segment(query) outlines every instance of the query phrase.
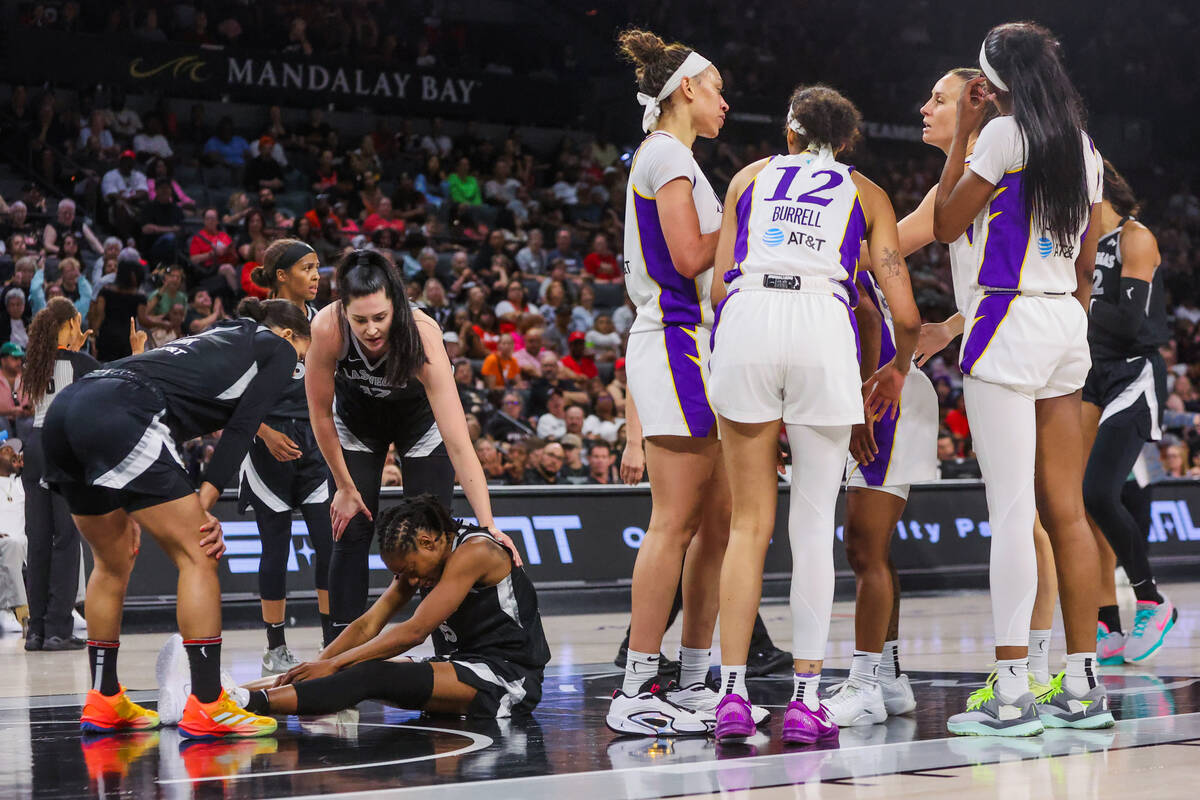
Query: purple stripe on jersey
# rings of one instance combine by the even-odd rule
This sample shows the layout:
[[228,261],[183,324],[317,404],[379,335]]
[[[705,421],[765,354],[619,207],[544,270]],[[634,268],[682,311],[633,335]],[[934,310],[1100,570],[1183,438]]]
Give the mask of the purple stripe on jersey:
[[997,191],[987,209],[989,217],[983,255],[979,266],[979,285],[986,287],[1016,289],[1020,287],[1021,271],[1030,240],[1030,226],[1025,214],[1021,198],[1022,186],[1020,171],[1004,175],[996,187]]
[[734,289],[727,294],[726,297],[717,304],[714,310],[714,321],[710,337],[710,352],[715,351],[715,341],[717,329],[719,323],[722,310],[731,297],[739,292],[741,289]]
[[1006,316],[1011,305],[1018,295],[1014,294],[993,294],[984,296],[977,308],[975,319],[962,350],[961,370],[964,375],[971,374],[972,369],[984,353],[994,337],[1001,323]]
[[856,194],[852,209],[839,250],[840,254],[840,262],[847,273],[848,279],[841,282],[849,294],[851,307],[857,305],[858,295],[855,280],[862,242],[865,236],[866,226],[865,215],[859,199]]
[[657,205],[654,199],[643,197],[634,191],[633,196],[642,254],[648,274],[660,287],[659,303],[664,324],[696,325],[703,322],[700,304],[695,282],[686,278],[677,272],[672,262],[659,219]]
[[756,178],[750,182],[739,197],[736,206],[736,214],[737,232],[734,244],[734,264],[740,264],[748,257],[748,246],[749,224],[752,209],[752,202]]
[[883,418],[874,422],[873,433],[878,450],[873,461],[866,465],[859,465],[859,469],[863,476],[864,480],[868,486],[884,486],[894,449],[894,443],[902,409],[898,407],[894,419],[889,412],[884,414]]
[[880,368],[891,361],[894,357],[896,352],[890,329],[883,319],[882,305],[878,295],[875,290],[873,280],[864,272],[859,275],[856,281],[861,289],[869,298],[879,311],[881,318],[881,341],[879,362],[876,369]]
[[668,326],[663,331],[670,370],[676,395],[691,436],[695,438],[705,438],[717,420],[708,400],[701,370],[695,329],[689,331],[680,327]]

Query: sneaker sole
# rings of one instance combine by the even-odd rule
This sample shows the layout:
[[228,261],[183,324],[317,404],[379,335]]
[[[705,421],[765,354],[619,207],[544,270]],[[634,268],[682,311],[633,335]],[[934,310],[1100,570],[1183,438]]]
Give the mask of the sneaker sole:
[[703,730],[693,731],[679,731],[672,728],[660,729],[622,717],[606,716],[605,724],[611,730],[619,734],[652,737],[675,737],[706,736],[710,730],[706,725]]
[[884,711],[880,713],[865,712],[854,719],[844,722],[834,719],[830,720],[835,723],[839,728],[848,727],[856,727],[880,724],[886,721],[888,717],[888,713]]
[[159,727],[160,722],[155,720],[152,724],[140,725],[131,724],[127,725],[105,726],[94,722],[80,721],[80,727],[81,731],[88,734],[97,734],[102,735],[129,732],[151,730]]
[[725,742],[744,739],[754,735],[758,731],[752,720],[750,721],[739,720],[739,721],[716,726],[714,734],[715,739],[719,742]]
[[1039,714],[1040,719],[1046,728],[1092,730],[1113,727],[1115,723],[1115,719],[1110,711],[1073,721],[1067,721],[1058,716],[1049,714]]
[[1123,655],[1118,655],[1102,658],[1097,658],[1097,665],[1106,666],[1117,666],[1125,663],[1125,659]]
[[225,739],[245,739],[261,737],[274,734],[278,727],[252,732],[202,733],[194,733],[189,731],[181,725],[179,729],[181,736],[189,740],[198,741],[213,741]]
[[784,731],[781,735],[781,742],[785,744],[814,744],[821,741],[829,740],[838,738],[838,730],[837,729],[826,733],[820,733],[814,736],[804,733],[791,733]]
[[1144,661],[1161,647],[1166,635],[1174,626],[1177,616],[1176,612],[1165,626],[1157,642],[1142,655],[1124,659],[1129,662],[1137,662]]
[[1040,719],[1035,721],[1029,721],[1001,728],[996,728],[977,722],[947,722],[947,730],[955,735],[974,736],[1029,737],[1044,734],[1044,726]]
[[891,706],[885,701],[884,708],[887,716],[898,716],[908,714],[915,711],[917,705],[915,699],[906,700],[904,704]]

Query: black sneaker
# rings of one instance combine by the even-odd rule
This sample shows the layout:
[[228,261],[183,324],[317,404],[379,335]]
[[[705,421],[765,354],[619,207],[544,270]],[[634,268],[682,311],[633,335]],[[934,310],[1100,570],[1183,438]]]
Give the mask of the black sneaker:
[[74,636],[64,637],[53,636],[44,640],[42,649],[46,651],[58,651],[77,650],[84,649],[87,645],[87,641]]
[[41,634],[29,633],[26,637],[24,647],[25,651],[41,651],[44,647],[44,638]]

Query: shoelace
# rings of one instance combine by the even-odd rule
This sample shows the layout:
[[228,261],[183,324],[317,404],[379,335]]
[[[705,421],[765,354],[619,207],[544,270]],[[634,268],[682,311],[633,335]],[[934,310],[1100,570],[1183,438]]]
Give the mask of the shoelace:
[[1140,607],[1136,610],[1134,626],[1132,631],[1133,635],[1138,636],[1143,635],[1147,626],[1156,612],[1158,607],[1145,606],[1147,607]]
[[1048,703],[1055,697],[1063,693],[1063,682],[1065,673],[1060,673],[1051,679],[1050,685],[1051,689],[1044,694],[1036,698],[1036,702],[1042,704]]
[[997,672],[994,669],[989,675],[984,686],[974,692],[968,697],[967,706],[967,711],[974,711],[979,709],[983,705],[994,698],[995,694],[994,686],[998,678]]

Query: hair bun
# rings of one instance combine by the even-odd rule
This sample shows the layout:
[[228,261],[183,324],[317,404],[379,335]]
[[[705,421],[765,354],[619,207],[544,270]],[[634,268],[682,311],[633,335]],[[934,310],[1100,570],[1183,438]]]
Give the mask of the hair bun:
[[260,287],[270,289],[271,287],[264,265],[257,265],[250,271],[250,278],[253,283]]
[[266,310],[263,304],[258,298],[252,297],[247,297],[238,304],[235,313],[237,317],[246,317],[254,320],[261,323],[266,318]]

